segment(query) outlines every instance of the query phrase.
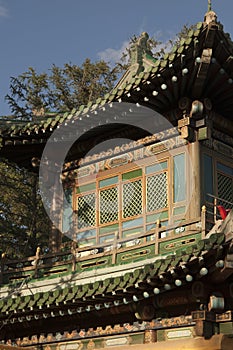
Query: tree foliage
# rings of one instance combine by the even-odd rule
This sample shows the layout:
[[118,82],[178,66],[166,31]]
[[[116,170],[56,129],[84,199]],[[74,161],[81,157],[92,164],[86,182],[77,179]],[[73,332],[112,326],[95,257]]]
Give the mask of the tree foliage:
[[55,65],[52,66],[49,73],[44,73],[38,74],[34,68],[29,67],[28,71],[16,77],[11,77],[10,92],[6,97],[12,113],[17,117],[23,119],[30,119],[33,112],[47,111],[51,112],[53,111],[58,112],[69,111],[81,105],[89,102],[103,96],[112,89],[117,76],[117,71],[112,69],[105,61],[99,61],[92,63],[90,59],[86,59],[81,66],[79,66],[68,63],[61,68]]
[[44,208],[40,198],[38,187],[38,180],[35,174],[28,173],[25,169],[20,168],[14,164],[1,160],[0,165],[0,250],[12,258],[34,255],[36,251],[37,246],[47,247],[50,228],[49,218],[45,214]]

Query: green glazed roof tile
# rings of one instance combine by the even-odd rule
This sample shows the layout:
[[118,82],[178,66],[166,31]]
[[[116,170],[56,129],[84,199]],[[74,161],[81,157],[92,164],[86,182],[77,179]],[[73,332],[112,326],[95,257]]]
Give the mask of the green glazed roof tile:
[[179,54],[183,53],[185,48],[183,47],[185,46],[182,46],[178,48],[177,51]]
[[67,293],[66,297],[66,301],[70,301],[74,299],[76,295],[76,291],[71,292]]
[[132,82],[126,86],[125,90],[128,91],[132,88]]
[[66,298],[66,294],[64,293],[62,293],[55,299],[56,303],[57,304],[65,300]]
[[58,116],[60,115],[56,116],[55,120],[57,123],[60,119],[60,116]]
[[111,283],[112,279],[108,278],[103,281],[103,285],[106,289]]
[[72,114],[72,117],[77,117],[81,114],[81,110],[76,110],[76,112]]
[[77,292],[77,297],[81,299],[87,292],[89,288],[89,285],[87,284],[85,285],[80,286],[80,287]]
[[161,67],[164,68],[168,65],[168,60],[165,60],[161,61]]
[[138,77],[135,82],[135,85],[139,85],[141,81],[140,77],[139,79]]
[[109,96],[110,98],[110,93],[106,93],[104,96],[104,99],[107,100],[108,100]]
[[205,244],[204,240],[199,240],[201,241],[197,242],[198,247],[198,251],[200,251],[204,249],[205,245]]
[[212,234],[209,238],[210,242],[213,244],[215,244],[217,242],[218,238],[218,234],[216,233]]
[[96,101],[96,104],[99,104],[101,102],[102,98],[98,98]]
[[61,292],[61,289],[60,288],[56,289],[52,294],[54,298],[55,296],[55,298],[59,296]]
[[215,242],[219,245],[221,244],[225,241],[225,237],[224,233],[218,233],[217,236],[217,242]]
[[183,46],[185,43],[185,39],[184,38],[180,40],[179,45],[179,46]]
[[22,297],[18,306],[18,308],[19,310],[24,309],[27,304],[28,304],[30,300],[30,296],[28,295],[29,296]]
[[191,44],[192,40],[192,38],[189,38],[185,40],[185,45],[187,45],[187,46]]
[[133,273],[129,280],[130,285],[131,284],[135,284],[138,279],[144,277],[145,277],[146,274],[144,274],[140,273],[139,276],[135,276],[134,273]]
[[98,106],[98,104],[96,103],[92,105],[91,109],[92,111],[95,110]]
[[173,47],[171,52],[173,53],[176,53],[178,48],[178,46],[176,45],[174,46]]
[[49,292],[45,292],[44,294],[43,292],[43,297],[41,297],[38,301],[37,299],[36,305],[40,307],[41,306],[42,306],[49,297]]
[[204,249],[207,250],[211,249],[213,245],[214,244],[210,241],[212,240],[206,239],[204,241],[205,244]]
[[135,84],[136,78],[137,77],[133,77],[130,82],[133,87],[134,82]]
[[[79,108],[79,112],[80,110],[82,112],[86,106],[85,105],[81,105]],[[97,101],[100,100],[99,98]],[[76,113],[76,112],[77,111],[73,112]],[[97,103],[99,103],[98,101]]]
[[121,97],[123,95],[124,91],[125,90],[119,90],[117,94],[117,97]]
[[199,22],[196,24],[196,28],[200,30],[200,28],[201,30],[203,26],[203,22]]
[[94,101],[91,101],[87,103],[87,107],[90,108],[92,106],[93,102]]
[[89,109],[87,106],[85,109],[84,107],[83,114],[84,114],[88,113]]
[[160,67],[155,67],[152,69],[152,73],[157,73],[159,68]]
[[11,306],[16,299],[11,298],[6,301],[5,299],[5,304],[4,302],[1,310],[1,312],[5,313]]
[[193,35],[195,36],[193,37],[198,37],[200,33],[200,30],[196,30]]
[[30,308],[33,308],[34,305],[35,307],[36,301],[34,298],[31,298],[28,304],[29,309]]
[[109,102],[111,102],[115,99],[115,95],[110,95],[109,100],[108,98]]
[[146,71],[150,73],[151,71],[152,73],[153,66],[149,66],[151,67],[148,67]]
[[13,302],[9,308],[8,311],[11,312],[15,310],[18,310],[21,303],[21,299],[22,301],[21,297],[17,297],[16,299],[13,299]]
[[100,104],[100,107],[102,107],[107,104],[105,103],[108,102],[104,99],[103,98]]
[[98,289],[96,294],[98,295],[102,295],[100,294],[104,293],[105,289],[106,291],[107,286],[101,285],[100,285]]
[[194,34],[194,30],[190,30],[188,33],[188,37],[192,38]]
[[95,294],[95,293],[97,290],[93,288],[93,285],[91,289],[91,286],[88,290],[85,295],[86,297],[90,297]]
[[6,300],[2,299],[0,301],[0,310],[1,310],[5,303],[5,301]]

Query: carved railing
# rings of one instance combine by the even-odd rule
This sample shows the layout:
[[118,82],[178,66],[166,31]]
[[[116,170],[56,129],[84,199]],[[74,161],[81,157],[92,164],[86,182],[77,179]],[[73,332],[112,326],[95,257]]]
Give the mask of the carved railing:
[[[112,266],[119,263],[119,256],[122,256],[121,263],[132,262],[136,260],[147,258],[147,255],[143,256],[144,252],[150,250],[150,257],[158,255],[165,255],[172,254],[177,249],[192,244],[205,237],[206,231],[206,225],[205,208],[202,209],[202,216],[171,225],[162,227],[158,220],[153,229],[144,233],[135,235],[124,239],[118,239],[118,232],[115,232],[115,239],[111,242],[100,244],[94,246],[78,247],[78,243],[72,242],[70,246],[66,246],[59,252],[53,253],[41,254],[39,247],[35,256],[30,257],[18,260],[10,260],[3,254],[1,259],[0,282],[2,284],[26,283],[31,279],[47,278],[51,276],[57,277],[69,273],[80,272],[91,268]],[[163,247],[170,246],[175,248],[170,248],[166,251]],[[128,257],[123,262],[123,254]],[[179,243],[176,247],[177,242]]]

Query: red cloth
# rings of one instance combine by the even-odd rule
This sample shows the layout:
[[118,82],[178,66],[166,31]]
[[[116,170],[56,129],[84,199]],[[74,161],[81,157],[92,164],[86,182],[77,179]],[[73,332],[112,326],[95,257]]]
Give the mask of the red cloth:
[[219,205],[217,207],[219,211],[220,215],[223,220],[227,217],[229,210],[225,209],[223,206]]

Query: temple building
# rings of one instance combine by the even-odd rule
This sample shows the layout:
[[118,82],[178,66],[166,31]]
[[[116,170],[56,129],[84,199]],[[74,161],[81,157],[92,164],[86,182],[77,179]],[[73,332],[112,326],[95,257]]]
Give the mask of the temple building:
[[[202,349],[229,350],[233,348],[233,134],[233,43],[214,13],[210,8],[203,21],[197,24],[179,44],[159,60],[154,58],[148,46],[148,34],[144,32],[130,48],[130,65],[113,90],[104,97],[66,113],[41,117],[30,122],[1,124],[1,156],[37,173],[41,180],[41,191],[44,203],[49,202],[47,210],[54,224],[49,253],[43,255],[38,248],[35,256],[16,261],[9,260],[3,255],[1,261],[0,284],[0,341],[4,344],[43,350],[86,349],[124,350],[129,349]],[[68,249],[61,249],[61,232],[73,241]]]

